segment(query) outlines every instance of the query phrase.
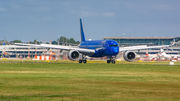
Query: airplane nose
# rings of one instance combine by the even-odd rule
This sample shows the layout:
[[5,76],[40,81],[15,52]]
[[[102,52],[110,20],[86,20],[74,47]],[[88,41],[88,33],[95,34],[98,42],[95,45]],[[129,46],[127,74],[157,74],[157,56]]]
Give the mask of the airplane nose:
[[118,49],[114,49],[114,52],[118,53],[120,51]]
[[114,48],[107,49],[105,53],[105,54],[110,55],[117,55],[119,52],[119,48],[115,47],[117,48],[114,47]]
[[116,56],[119,52],[119,49],[118,48],[114,48],[113,51],[113,52]]

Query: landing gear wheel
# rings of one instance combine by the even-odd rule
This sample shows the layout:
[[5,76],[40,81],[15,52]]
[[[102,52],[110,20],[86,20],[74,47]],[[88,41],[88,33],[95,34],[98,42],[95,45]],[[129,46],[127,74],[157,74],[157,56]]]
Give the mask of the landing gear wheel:
[[82,55],[82,59],[78,61],[80,62],[78,63],[87,63],[87,61],[85,55]]
[[82,60],[79,60],[79,63],[82,63]]
[[107,60],[108,65],[110,62],[110,60]]
[[115,64],[115,60],[112,60],[111,63]]
[[83,63],[87,63],[87,61],[85,60],[83,60]]
[[110,63],[115,64],[115,57],[110,57],[109,56],[110,60],[107,60],[108,65]]

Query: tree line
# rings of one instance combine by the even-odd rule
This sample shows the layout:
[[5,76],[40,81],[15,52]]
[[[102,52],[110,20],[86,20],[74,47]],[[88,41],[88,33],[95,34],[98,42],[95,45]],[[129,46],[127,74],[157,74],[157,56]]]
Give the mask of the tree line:
[[[69,39],[63,36],[61,36],[61,37],[56,40],[57,41],[52,41],[51,44],[58,45],[59,42],[59,45],[66,44],[73,44],[77,45],[81,42],[77,41],[75,41],[74,38],[71,38]],[[37,41],[36,39],[33,41],[32,41],[26,43],[35,44],[39,44],[44,42],[40,41]],[[8,44],[11,43],[11,44],[16,43],[22,43],[22,41],[20,40],[16,40],[8,42]],[[46,44],[50,44],[50,42],[45,42]],[[2,41],[4,41],[3,39]]]

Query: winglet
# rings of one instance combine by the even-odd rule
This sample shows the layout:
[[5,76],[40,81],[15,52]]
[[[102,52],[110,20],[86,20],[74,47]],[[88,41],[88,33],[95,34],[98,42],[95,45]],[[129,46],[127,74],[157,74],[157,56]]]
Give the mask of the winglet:
[[83,31],[82,20],[80,18],[80,32],[81,38],[81,42],[84,41],[85,41],[85,36]]

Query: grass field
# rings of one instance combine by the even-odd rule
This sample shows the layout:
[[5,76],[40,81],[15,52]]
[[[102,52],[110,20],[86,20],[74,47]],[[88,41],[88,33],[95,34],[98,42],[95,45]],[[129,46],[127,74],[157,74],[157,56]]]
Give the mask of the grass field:
[[173,100],[180,101],[180,66],[178,65],[173,66],[165,65],[139,64],[105,64],[99,63],[91,64],[63,63],[4,63],[4,62],[0,64],[0,101],[33,101],[31,100],[40,101],[95,101],[126,100],[135,100],[166,101]]

